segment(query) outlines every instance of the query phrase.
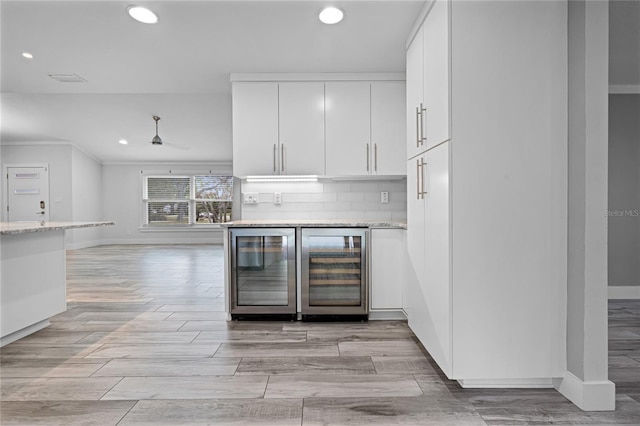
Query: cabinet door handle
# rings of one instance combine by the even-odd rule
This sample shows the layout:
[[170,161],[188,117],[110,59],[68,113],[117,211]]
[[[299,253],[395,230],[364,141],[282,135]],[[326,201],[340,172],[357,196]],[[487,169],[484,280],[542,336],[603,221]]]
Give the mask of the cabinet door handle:
[[370,170],[370,165],[369,167],[370,161],[370,150],[369,143],[367,143],[366,146],[366,171],[369,172]]
[[428,170],[427,169],[427,164],[429,164],[423,160],[425,159],[421,159],[422,163],[421,165],[422,167],[421,179],[422,181],[422,188],[421,195],[423,199],[425,197],[423,196],[428,194],[428,191],[424,188],[426,188],[426,180]]
[[285,172],[285,145],[283,144],[281,144],[281,171],[284,172]]
[[276,144],[274,144],[273,147],[273,169],[274,175],[277,171],[277,167],[276,164],[277,158],[276,149]]
[[421,197],[421,187],[420,189],[421,183],[421,166],[420,159],[416,159],[417,169],[416,174],[417,180],[416,184],[417,182],[416,188],[417,194],[416,199],[420,199]]
[[424,143],[427,139],[426,135],[426,131],[428,130],[427,126],[425,124],[426,122],[427,110],[423,105],[421,102],[420,106],[421,110],[420,117],[420,129],[421,127],[420,138],[421,136],[420,144],[424,144]]
[[378,143],[374,144],[374,171],[377,172],[377,144]]
[[420,107],[416,107],[416,147],[419,147],[421,142],[421,114]]

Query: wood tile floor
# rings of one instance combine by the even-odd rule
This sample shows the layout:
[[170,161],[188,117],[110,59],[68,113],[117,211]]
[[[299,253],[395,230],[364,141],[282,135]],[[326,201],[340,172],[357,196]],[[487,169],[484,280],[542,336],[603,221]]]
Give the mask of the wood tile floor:
[[1,349],[0,376],[1,405],[0,425],[205,425],[477,425],[560,424],[587,425],[640,424],[640,301],[610,301],[610,378],[617,383],[617,411],[583,413],[554,390],[466,390],[443,377],[404,322],[373,321],[344,324],[288,322],[225,322],[223,303],[223,254],[221,246],[104,246],[68,252],[68,311],[53,318],[51,326]]

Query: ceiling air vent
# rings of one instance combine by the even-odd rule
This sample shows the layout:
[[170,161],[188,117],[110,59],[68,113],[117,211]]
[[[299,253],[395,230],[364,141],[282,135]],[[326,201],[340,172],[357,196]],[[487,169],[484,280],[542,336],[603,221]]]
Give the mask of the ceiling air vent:
[[88,81],[81,77],[76,74],[51,74],[48,76],[55,80],[62,83],[81,83],[86,82]]

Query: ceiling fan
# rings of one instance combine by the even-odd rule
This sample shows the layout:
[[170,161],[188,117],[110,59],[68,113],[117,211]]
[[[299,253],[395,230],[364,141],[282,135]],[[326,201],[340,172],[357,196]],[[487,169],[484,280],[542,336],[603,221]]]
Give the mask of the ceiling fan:
[[156,115],[154,115],[152,116],[155,122],[156,133],[154,137],[152,138],[151,143],[152,145],[159,146],[166,146],[183,150],[187,150],[190,148],[182,146],[167,142],[164,142],[158,133],[158,123],[161,118]]

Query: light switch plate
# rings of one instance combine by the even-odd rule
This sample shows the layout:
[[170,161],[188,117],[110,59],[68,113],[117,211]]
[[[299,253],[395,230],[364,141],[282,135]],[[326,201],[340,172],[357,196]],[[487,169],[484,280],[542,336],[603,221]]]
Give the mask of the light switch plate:
[[274,195],[274,204],[279,205],[282,203],[282,194],[279,192],[275,192]]
[[250,192],[246,192],[248,193],[243,193],[243,203],[246,204],[257,204],[258,202],[258,193]]
[[390,203],[389,202],[389,193],[385,191],[384,191],[380,193],[381,197],[380,198],[381,203],[386,204]]

